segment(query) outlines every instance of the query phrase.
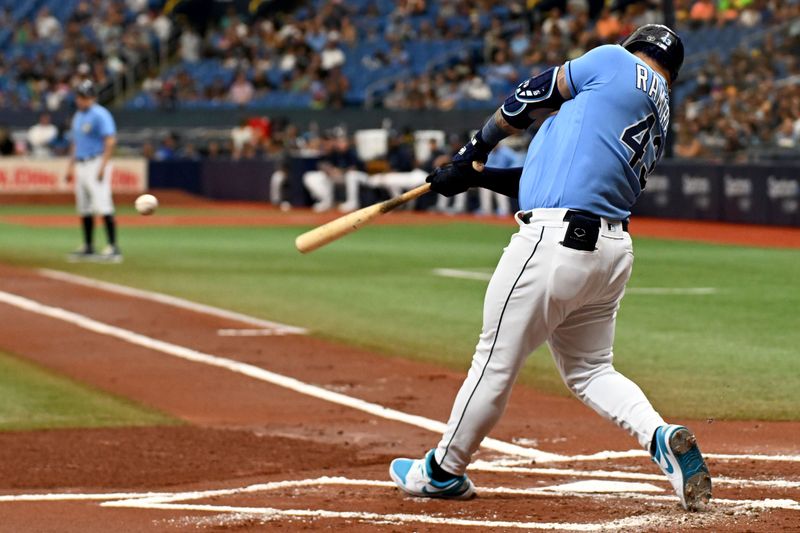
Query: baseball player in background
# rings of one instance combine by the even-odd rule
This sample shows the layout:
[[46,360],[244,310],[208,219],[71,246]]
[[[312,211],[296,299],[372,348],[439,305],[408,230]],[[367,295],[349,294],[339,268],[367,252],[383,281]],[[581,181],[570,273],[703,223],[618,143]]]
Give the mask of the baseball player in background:
[[[614,369],[612,350],[616,316],[633,263],[632,243],[627,228],[631,208],[663,152],[669,119],[669,90],[682,65],[684,53],[679,35],[663,25],[646,25],[638,29],[620,45],[605,45],[524,81],[449,164],[436,170],[429,179],[433,190],[445,195],[459,194],[471,186],[485,187],[519,199],[521,210],[515,216],[520,228],[505,249],[490,282],[485,297],[483,327],[467,377],[455,399],[446,430],[438,445],[421,459],[395,459],[390,465],[390,475],[400,489],[414,496],[464,499],[474,495],[474,485],[465,473],[474,452],[501,416],[517,375],[529,353],[546,341],[564,382],[573,393],[588,406],[635,437],[669,479],[685,510],[697,510],[711,498],[711,479],[693,434],[683,426],[666,424],[638,386]],[[483,163],[494,146],[505,137],[542,122],[531,143],[523,168],[472,170],[475,162]]]
[[[74,181],[74,187],[77,212],[80,214],[84,245],[70,255],[71,260],[97,260],[111,262],[122,262],[122,256],[116,240],[116,227],[111,183],[112,169],[110,159],[116,143],[116,127],[113,117],[107,109],[96,103],[96,93],[94,85],[90,80],[83,80],[75,89],[77,110],[72,120],[70,160],[67,172],[67,181]],[[93,243],[95,214],[103,217],[108,244],[101,254],[96,254]]]
[[[509,197],[482,187],[479,191],[480,213],[484,215],[491,215],[496,214],[500,216],[506,216],[511,214],[511,202]],[[501,169],[519,167],[524,160],[524,153],[518,152],[511,147],[508,142],[500,142],[488,156],[486,163],[487,166]],[[498,207],[495,213],[494,204]]]

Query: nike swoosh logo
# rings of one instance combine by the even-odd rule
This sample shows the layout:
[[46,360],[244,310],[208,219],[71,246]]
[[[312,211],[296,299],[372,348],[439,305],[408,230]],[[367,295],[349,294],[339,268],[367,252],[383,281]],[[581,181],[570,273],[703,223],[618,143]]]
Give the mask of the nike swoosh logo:
[[656,459],[658,460],[659,464],[662,464],[662,459],[665,466],[664,468],[668,474],[672,474],[674,471],[673,467],[667,456],[667,452],[666,447],[661,438],[657,439],[657,455]]
[[427,495],[434,496],[450,496],[457,495],[459,492],[461,487],[460,484],[455,484],[452,486],[439,491],[428,491],[424,485],[422,488],[422,492]]

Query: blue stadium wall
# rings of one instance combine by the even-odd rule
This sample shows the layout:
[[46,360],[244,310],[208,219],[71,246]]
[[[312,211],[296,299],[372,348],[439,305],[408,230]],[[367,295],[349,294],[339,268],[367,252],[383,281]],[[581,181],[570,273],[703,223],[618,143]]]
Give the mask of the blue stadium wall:
[[[642,216],[792,226],[800,227],[800,164],[751,164],[727,165],[671,161],[664,161],[648,181],[648,185],[634,209],[634,216]],[[275,162],[269,160],[247,161],[214,160],[210,161],[182,161],[150,162],[149,179],[151,188],[178,188],[215,199],[269,201],[269,180],[275,169]],[[310,200],[302,184],[302,173],[315,167],[315,160],[295,158],[288,162],[289,178],[286,185],[289,201],[296,206],[308,206]],[[365,190],[365,202],[382,199]]]

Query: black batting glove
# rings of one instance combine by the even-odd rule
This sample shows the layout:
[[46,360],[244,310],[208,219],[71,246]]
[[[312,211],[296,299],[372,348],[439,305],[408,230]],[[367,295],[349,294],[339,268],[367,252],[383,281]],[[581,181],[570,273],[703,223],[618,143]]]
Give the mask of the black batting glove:
[[472,139],[457,152],[452,158],[453,164],[460,165],[468,162],[470,167],[472,162],[475,161],[482,163],[486,163],[489,154],[494,147],[482,140],[480,129]]
[[468,189],[477,185],[477,181],[478,173],[472,170],[471,163],[460,163],[462,164],[451,163],[438,167],[426,178],[426,182],[431,183],[431,190],[447,197],[452,197],[456,195],[467,191]]

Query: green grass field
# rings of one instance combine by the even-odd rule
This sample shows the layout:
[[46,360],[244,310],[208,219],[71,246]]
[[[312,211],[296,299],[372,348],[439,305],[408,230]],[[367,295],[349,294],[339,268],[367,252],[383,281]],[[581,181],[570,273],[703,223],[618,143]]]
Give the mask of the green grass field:
[[[480,327],[485,282],[437,277],[431,271],[440,267],[491,271],[514,228],[463,222],[437,226],[371,226],[308,256],[300,256],[292,245],[301,228],[121,228],[121,243],[126,261],[121,265],[67,264],[63,255],[78,244],[77,220],[75,229],[33,228],[0,224],[0,262],[48,267],[171,294],[314,330],[314,334],[377,350],[387,354],[437,362],[455,369],[467,369]],[[636,263],[629,287],[713,287],[718,292],[708,295],[676,295],[628,294],[619,313],[615,351],[617,367],[641,385],[664,415],[713,418],[800,419],[800,378],[798,354],[800,335],[796,311],[800,306],[800,250],[773,250],[636,238]],[[567,395],[545,348],[532,355],[520,380],[545,391]]]
[[139,426],[173,424],[177,422],[163,414],[137,406],[127,400],[109,395],[89,388],[42,369],[32,364],[0,352],[0,430],[22,430],[77,427]]

